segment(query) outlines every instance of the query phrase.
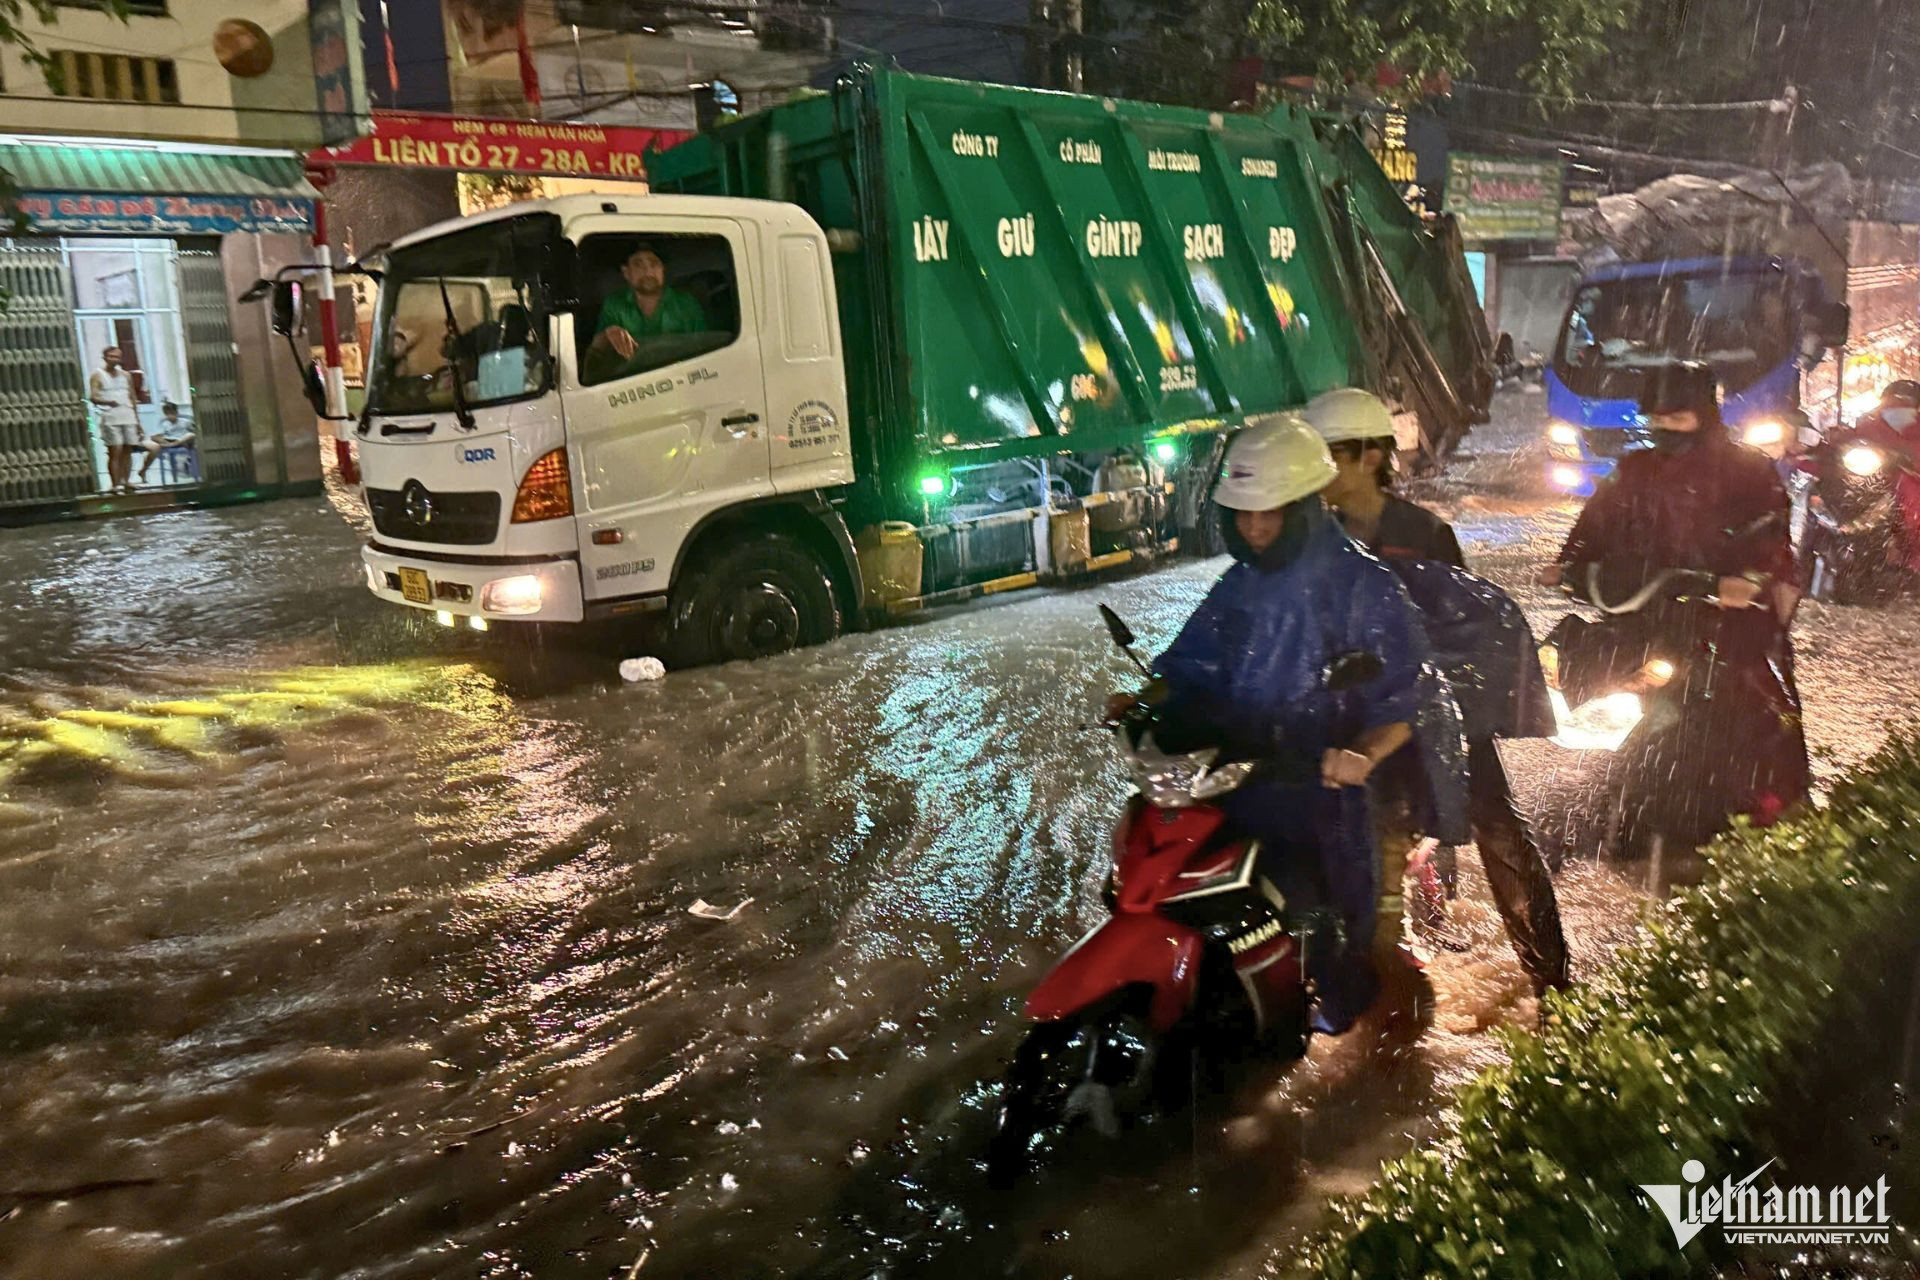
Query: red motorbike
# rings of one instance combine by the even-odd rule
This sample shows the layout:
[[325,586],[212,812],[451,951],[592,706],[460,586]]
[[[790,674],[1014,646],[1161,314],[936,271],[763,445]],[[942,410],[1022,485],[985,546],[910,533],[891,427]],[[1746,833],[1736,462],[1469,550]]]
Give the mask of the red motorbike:
[[[988,1161],[989,1180],[1004,1187],[1018,1178],[1050,1136],[1083,1123],[1108,1137],[1192,1080],[1193,1055],[1213,1046],[1232,1054],[1255,1046],[1289,1062],[1307,1052],[1314,992],[1308,953],[1337,944],[1338,920],[1329,910],[1294,910],[1279,889],[1270,851],[1235,829],[1213,801],[1273,769],[1318,774],[1318,760],[1230,759],[1221,747],[1176,742],[1189,731],[1164,724],[1150,707],[1138,702],[1109,726],[1138,790],[1123,811],[1113,839],[1114,864],[1103,892],[1110,914],[1057,962],[1024,1004],[1031,1026],[1006,1075]],[[1378,677],[1382,662],[1372,654],[1355,652],[1336,658],[1320,677],[1328,690],[1349,689]],[[1114,641],[1144,674],[1130,628],[1104,604],[1100,609]],[[1156,734],[1178,747],[1163,749]]]

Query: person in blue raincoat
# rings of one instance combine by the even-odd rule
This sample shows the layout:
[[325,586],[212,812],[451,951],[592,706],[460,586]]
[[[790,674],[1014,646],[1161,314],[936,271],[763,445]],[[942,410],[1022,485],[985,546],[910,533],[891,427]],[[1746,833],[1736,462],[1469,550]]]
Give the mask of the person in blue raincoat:
[[[1344,948],[1320,970],[1316,1027],[1332,1034],[1348,1029],[1372,1001],[1379,984],[1371,965],[1380,877],[1366,785],[1380,763],[1408,746],[1431,757],[1434,820],[1451,834],[1465,830],[1459,723],[1435,669],[1419,619],[1392,572],[1348,539],[1317,496],[1335,473],[1327,447],[1302,419],[1289,415],[1245,430],[1234,440],[1214,496],[1234,559],[1155,666],[1156,685],[1149,695],[1166,721],[1209,724],[1230,749],[1306,762],[1306,771],[1280,769],[1222,798],[1222,806],[1240,827],[1288,855],[1313,886],[1282,886],[1289,895],[1317,891],[1343,924]],[[1369,653],[1381,663],[1378,676],[1344,692],[1327,689],[1324,674],[1336,657]]]
[[1351,536],[1391,566],[1412,599],[1461,711],[1469,747],[1470,823],[1492,893],[1516,952],[1537,993],[1569,985],[1568,953],[1550,873],[1515,802],[1494,739],[1553,736],[1557,729],[1531,628],[1517,605],[1498,587],[1467,572],[1454,530],[1438,516],[1390,492],[1395,445],[1390,410],[1374,394],[1347,387],[1315,397],[1303,414],[1332,450],[1339,475],[1323,494]]

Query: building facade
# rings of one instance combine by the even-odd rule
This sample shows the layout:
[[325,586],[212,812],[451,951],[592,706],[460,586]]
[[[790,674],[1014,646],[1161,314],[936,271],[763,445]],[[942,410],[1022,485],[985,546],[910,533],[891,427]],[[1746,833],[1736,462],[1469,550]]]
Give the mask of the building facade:
[[[9,175],[25,232],[0,237],[0,281],[10,297],[0,317],[0,522],[151,509],[318,490],[320,479],[317,427],[259,307],[233,301],[253,279],[308,256],[317,194],[305,178],[305,152],[329,138],[359,132],[357,22],[336,0],[257,0],[235,18],[235,6],[203,0],[130,0],[124,19],[84,3],[58,3],[51,23],[30,23],[25,34],[51,62],[48,76],[14,49],[0,50],[0,169]],[[107,347],[117,351],[121,376],[96,381]]]

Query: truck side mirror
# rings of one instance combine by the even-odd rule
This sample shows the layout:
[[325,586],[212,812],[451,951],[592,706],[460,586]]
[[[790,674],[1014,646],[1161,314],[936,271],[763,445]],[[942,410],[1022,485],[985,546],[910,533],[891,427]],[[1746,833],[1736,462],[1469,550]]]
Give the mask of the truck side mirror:
[[303,326],[300,285],[292,281],[278,281],[273,284],[271,296],[272,328],[275,333],[290,337],[300,332]]
[[1818,307],[1813,312],[1811,330],[1823,346],[1830,348],[1845,347],[1850,337],[1850,308],[1848,304],[1836,302]]

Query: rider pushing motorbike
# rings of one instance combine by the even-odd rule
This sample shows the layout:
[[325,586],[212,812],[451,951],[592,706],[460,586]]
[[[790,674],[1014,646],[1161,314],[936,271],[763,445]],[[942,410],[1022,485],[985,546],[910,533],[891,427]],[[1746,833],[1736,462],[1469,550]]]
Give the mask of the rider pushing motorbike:
[[1491,890],[1515,950],[1537,993],[1569,985],[1568,954],[1550,872],[1515,804],[1495,737],[1551,737],[1554,726],[1532,634],[1517,606],[1494,585],[1467,573],[1455,530],[1439,516],[1390,492],[1395,444],[1390,410],[1379,398],[1362,389],[1344,388],[1316,396],[1304,413],[1333,453],[1339,475],[1322,494],[1351,536],[1393,568],[1414,601],[1462,711],[1469,742],[1469,818]]
[[[1747,813],[1763,824],[1806,797],[1809,773],[1788,629],[1801,596],[1785,491],[1770,459],[1731,440],[1721,418],[1716,379],[1707,364],[1685,361],[1652,371],[1643,386],[1640,407],[1652,430],[1653,447],[1627,455],[1586,504],[1555,564],[1540,574],[1542,585],[1561,585],[1605,610],[1672,570],[1690,571],[1707,583],[1718,613],[1670,600],[1647,612],[1645,625],[1681,642],[1686,655],[1706,657],[1686,701],[1688,723],[1667,736],[1674,771],[1668,783],[1702,841],[1731,813]],[[1729,761],[1727,744],[1739,744],[1744,757]]]
[[[1451,831],[1464,829],[1458,723],[1416,615],[1391,571],[1353,544],[1327,512],[1318,494],[1336,474],[1327,446],[1305,422],[1291,415],[1245,430],[1231,446],[1216,493],[1224,537],[1237,563],[1217,582],[1157,665],[1155,685],[1145,695],[1165,722],[1204,724],[1217,739],[1251,755],[1276,749],[1311,762],[1305,776],[1270,775],[1223,798],[1222,806],[1240,827],[1317,875],[1309,888],[1340,917],[1346,942],[1337,959],[1321,959],[1315,1024],[1325,1033],[1343,1032],[1369,1006],[1378,987],[1371,963],[1379,872],[1366,785],[1378,765],[1417,738],[1416,751],[1426,757],[1434,826]],[[1354,690],[1337,693],[1324,687],[1320,674],[1335,657],[1366,652],[1380,659],[1380,675]]]

